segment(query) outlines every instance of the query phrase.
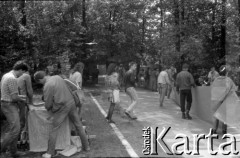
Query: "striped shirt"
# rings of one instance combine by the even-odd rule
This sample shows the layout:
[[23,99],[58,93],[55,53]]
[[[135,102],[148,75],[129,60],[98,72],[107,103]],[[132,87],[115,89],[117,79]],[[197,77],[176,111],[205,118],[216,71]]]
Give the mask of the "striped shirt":
[[12,97],[10,96],[17,93],[18,95],[18,90],[17,79],[13,72],[14,71],[11,71],[7,73],[2,77],[1,84],[1,100],[4,101],[12,102]]

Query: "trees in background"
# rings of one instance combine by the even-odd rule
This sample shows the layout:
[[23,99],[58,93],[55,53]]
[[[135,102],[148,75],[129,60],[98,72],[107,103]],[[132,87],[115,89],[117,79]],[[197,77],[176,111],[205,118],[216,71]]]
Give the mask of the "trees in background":
[[44,65],[48,59],[54,60],[63,54],[68,54],[72,64],[79,61],[93,61],[105,63],[110,61],[126,63],[131,60],[135,60],[141,64],[153,64],[167,65],[174,64],[180,69],[182,62],[188,62],[195,67],[204,67],[209,68],[212,64],[218,67],[226,61],[232,64],[237,64],[236,56],[239,54],[240,46],[240,0],[175,0],[171,1],[165,0],[86,0],[60,1],[26,1],[4,1],[0,2],[0,41],[1,45],[0,64],[1,69],[8,69],[15,61],[23,58],[34,63],[37,59]]

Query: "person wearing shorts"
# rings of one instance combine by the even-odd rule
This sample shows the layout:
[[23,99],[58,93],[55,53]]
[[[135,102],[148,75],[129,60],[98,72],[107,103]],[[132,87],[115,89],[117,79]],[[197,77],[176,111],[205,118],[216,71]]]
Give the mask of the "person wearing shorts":
[[131,103],[127,109],[126,108],[125,113],[129,118],[133,119],[137,119],[138,118],[134,115],[133,110],[133,109],[137,103],[138,97],[136,91],[134,87],[135,87],[136,79],[135,71],[137,67],[137,64],[134,62],[130,62],[129,65],[130,68],[129,69],[126,73],[125,76],[125,88],[126,94],[130,97],[131,101]]

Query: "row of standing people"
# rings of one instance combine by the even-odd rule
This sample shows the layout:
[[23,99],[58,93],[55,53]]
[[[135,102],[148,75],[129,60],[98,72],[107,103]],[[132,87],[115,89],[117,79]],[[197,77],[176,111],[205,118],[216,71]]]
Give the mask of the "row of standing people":
[[[175,80],[173,76],[176,74],[176,69],[172,66],[168,68],[163,66],[163,70],[159,73],[157,80],[158,90],[160,96],[159,100],[161,108],[164,104],[165,97],[168,93],[168,100],[172,90],[175,86],[177,92],[180,96],[180,106],[182,114],[182,119],[186,119],[191,120],[190,112],[192,104],[192,93],[191,89],[196,87],[196,85],[193,76],[189,71],[189,64],[183,64],[182,71],[177,74]],[[213,66],[208,74],[208,79],[209,83],[213,86],[218,86],[219,82],[222,83],[226,83],[221,85],[225,89],[224,94],[216,94],[213,90],[211,91],[212,101],[211,105],[213,113],[219,108],[226,97],[230,92],[238,90],[233,82],[228,76],[229,71],[230,67],[228,65],[224,65],[220,67],[219,74]],[[135,89],[136,81],[136,76],[134,76],[134,71],[136,68],[136,64],[130,63],[129,65],[129,69],[126,74],[124,78],[124,86],[126,94],[130,97],[131,103],[125,111],[126,115],[133,119],[137,119],[137,116],[133,114],[133,109],[138,102],[138,97]],[[118,75],[119,75],[115,64],[109,66],[107,76],[106,84],[109,90],[111,104],[108,112],[107,119],[109,122],[113,122],[112,120],[112,116],[115,104],[120,101],[119,96],[119,92],[114,94],[114,91],[119,90],[120,86],[118,80]],[[214,123],[213,132],[217,133],[216,132],[218,127],[219,121],[216,117],[213,117]],[[217,97],[221,96],[224,97],[220,100],[214,100],[213,96],[217,96]],[[226,126],[227,125],[223,124],[223,133],[226,133]],[[110,78],[114,78],[113,80]],[[118,102],[115,101],[118,100]]]
[[[15,158],[20,156],[17,152],[17,143],[21,129],[25,126],[26,110],[29,104],[33,104],[33,91],[31,83],[31,78],[28,72],[30,67],[23,61],[16,62],[11,71],[3,75],[1,82],[1,110],[7,120],[9,127],[1,142],[1,155],[5,153],[9,146],[10,154],[8,157],[13,157]],[[56,75],[52,76],[46,75],[45,71],[37,71],[34,75],[34,79],[35,81],[44,85],[43,92],[44,99],[45,103],[45,107],[49,113],[52,121],[53,126],[51,130],[49,135],[48,148],[47,153],[43,154],[43,158],[50,158],[56,154],[55,151],[56,140],[59,127],[60,127],[64,120],[68,115],[73,124],[74,124],[82,142],[83,150],[90,151],[89,143],[85,132],[82,126],[77,108],[72,94],[67,86],[65,81],[60,75]],[[80,71],[80,65],[76,64],[73,71],[70,75],[70,79],[81,88],[82,82],[82,77]]]

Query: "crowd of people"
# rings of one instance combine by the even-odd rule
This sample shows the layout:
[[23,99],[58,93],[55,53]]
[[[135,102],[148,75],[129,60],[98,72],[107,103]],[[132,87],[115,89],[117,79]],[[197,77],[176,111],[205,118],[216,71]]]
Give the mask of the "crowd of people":
[[[108,89],[110,103],[111,102],[107,117],[108,122],[113,123],[112,116],[115,104],[120,102],[119,94],[119,90],[122,90],[121,85],[123,85],[124,90],[126,94],[130,97],[131,101],[129,108],[125,109],[125,113],[129,118],[133,119],[137,119],[137,117],[134,113],[134,108],[138,103],[138,97],[135,88],[138,84],[141,88],[143,84],[144,86],[150,88],[153,92],[156,88],[159,93],[159,105],[160,107],[164,106],[164,100],[169,99],[173,88],[179,94],[180,98],[180,106],[182,114],[182,119],[186,119],[191,120],[190,112],[192,104],[192,88],[195,88],[197,86],[202,86],[221,87],[221,91],[223,94],[219,92],[215,92],[212,87],[212,93],[211,97],[212,105],[212,112],[215,113],[222,105],[225,99],[226,99],[230,92],[237,92],[237,87],[229,76],[232,68],[228,65],[222,65],[219,70],[219,74],[213,66],[210,71],[207,75],[207,79],[202,81],[201,77],[194,80],[193,75],[189,71],[189,65],[186,63],[182,65],[182,70],[178,74],[173,66],[168,67],[164,66],[162,67],[162,71],[158,73],[158,69],[151,69],[155,71],[146,70],[146,72],[140,70],[138,75],[136,75],[136,63],[130,61],[129,65],[129,69],[124,75],[120,72],[117,64],[110,64],[107,70],[106,85]],[[214,121],[213,132],[216,133],[218,127],[219,121],[215,116],[213,119]],[[226,133],[226,123],[223,123],[222,129],[223,133]],[[196,81],[202,82],[202,85],[197,85]],[[121,80],[116,79],[121,77]],[[124,82],[121,84],[118,82]],[[151,85],[149,87],[145,85]]]
[[[65,119],[68,116],[71,121],[74,125],[82,143],[82,150],[89,151],[90,149],[89,142],[81,121],[80,116],[81,106],[77,106],[74,96],[68,85],[64,80],[68,80],[76,85],[77,89],[81,90],[82,84],[82,77],[81,73],[83,68],[81,64],[77,63],[72,71],[71,71],[69,80],[66,76],[56,75],[47,75],[45,71],[38,71],[34,73],[34,79],[36,82],[44,85],[43,92],[43,99],[45,103],[45,109],[49,112],[50,116],[48,119],[52,121],[52,128],[49,134],[48,147],[48,151],[42,156],[45,158],[50,158],[56,154],[55,149],[58,130]],[[13,157],[15,158],[20,156],[17,152],[17,143],[19,139],[21,131],[27,126],[26,121],[26,114],[30,105],[34,105],[33,98],[33,91],[31,78],[28,72],[29,70],[29,65],[25,63],[27,62],[21,61],[16,62],[11,71],[3,75],[1,81],[1,111],[6,118],[9,127],[4,135],[1,133],[2,138],[1,145],[1,155],[6,153],[8,149],[10,154],[6,157]]]
[[[192,75],[189,71],[189,65],[185,63],[182,66],[182,70],[178,74],[174,66],[163,66],[160,72],[158,68],[150,70],[148,68],[145,72],[142,68],[136,75],[137,63],[130,61],[127,72],[120,63],[120,65],[113,63],[110,64],[107,69],[107,75],[105,79],[105,85],[107,89],[108,99],[110,104],[106,120],[110,123],[114,123],[112,117],[116,104],[119,104],[121,99],[119,94],[122,89],[129,97],[131,101],[129,105],[124,111],[127,117],[133,120],[137,120],[137,116],[134,111],[138,104],[138,96],[135,88],[140,85],[140,87],[146,87],[153,91],[159,91],[159,108],[163,107],[166,99],[170,99],[171,92],[174,90],[180,95],[180,104],[182,115],[182,119],[186,119],[191,120],[190,112],[192,103],[192,93],[191,89],[196,87],[196,83]],[[42,156],[45,158],[51,158],[56,154],[55,149],[58,130],[66,117],[69,117],[81,139],[82,145],[82,149],[86,151],[90,151],[90,148],[86,133],[83,128],[81,116],[81,104],[76,102],[75,95],[70,87],[67,83],[72,83],[76,86],[76,90],[81,90],[83,81],[82,76],[84,66],[80,63],[77,63],[71,71],[69,77],[58,74],[51,74],[51,71],[38,71],[34,73],[34,81],[43,85],[43,98],[45,107],[51,117],[47,119],[52,120],[52,128],[49,135],[48,146],[48,151]],[[28,105],[33,105],[33,91],[31,77],[29,73],[29,66],[23,61],[16,62],[11,71],[3,75],[1,82],[1,110],[5,117],[10,127],[2,139],[1,146],[1,153],[4,153],[8,148],[12,157],[18,157],[17,150],[17,143],[21,131],[27,126],[26,121],[26,114],[28,110]],[[212,100],[213,113],[219,108],[226,97],[229,93],[237,90],[237,88],[228,75],[230,71],[230,66],[224,65],[220,67],[219,72],[217,72],[213,66],[208,74],[208,81],[203,81],[205,85],[209,84],[212,86],[225,88],[224,94],[212,91],[213,101]],[[219,122],[219,118],[214,118],[214,132],[216,133]],[[224,123],[223,132],[226,133],[226,127]],[[222,97],[220,100],[218,96]]]

